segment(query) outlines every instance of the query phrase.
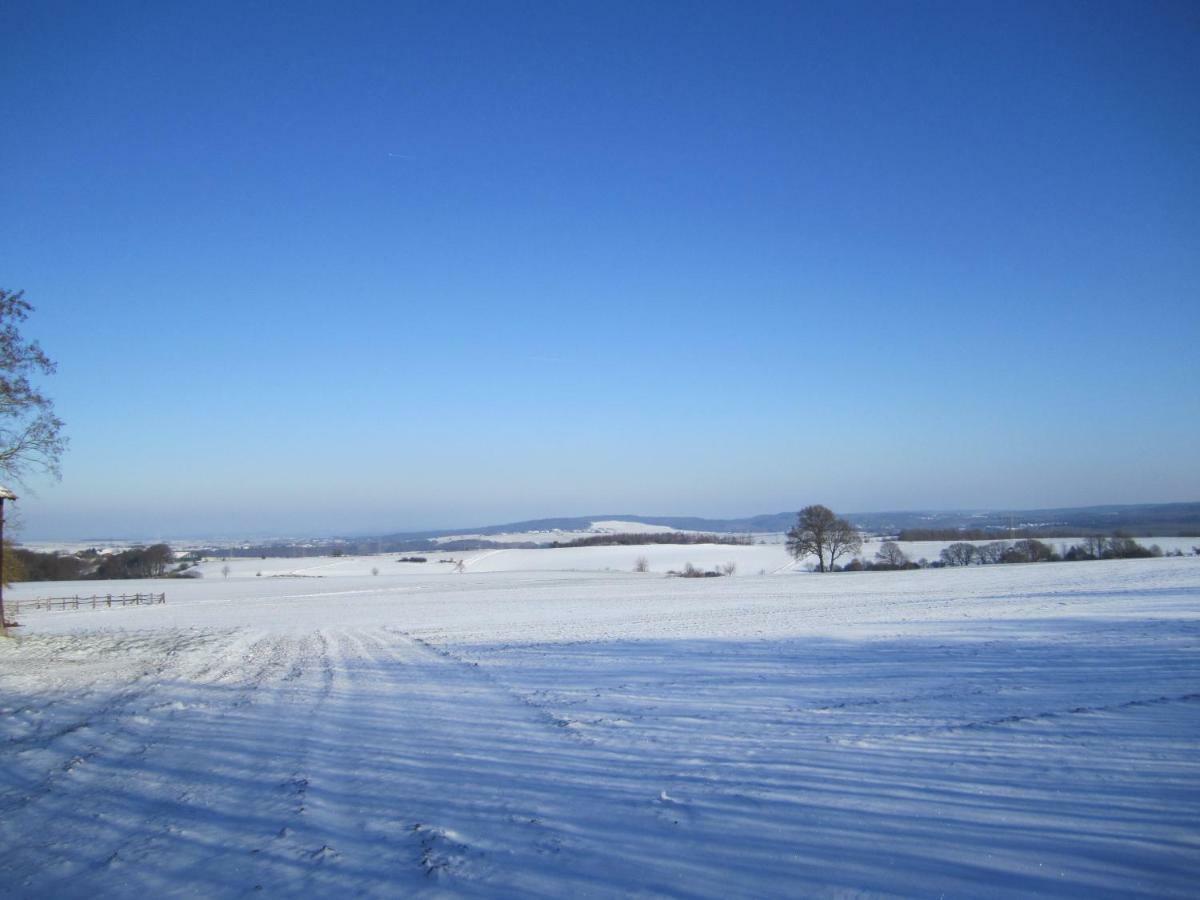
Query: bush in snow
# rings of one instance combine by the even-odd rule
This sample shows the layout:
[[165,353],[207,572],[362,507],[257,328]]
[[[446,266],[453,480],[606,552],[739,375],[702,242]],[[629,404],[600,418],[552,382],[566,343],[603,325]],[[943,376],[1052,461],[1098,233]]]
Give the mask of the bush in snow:
[[697,578],[720,577],[722,572],[713,570],[703,570],[699,569],[689,562],[685,566],[684,571],[669,571],[667,575],[671,576],[687,578]]

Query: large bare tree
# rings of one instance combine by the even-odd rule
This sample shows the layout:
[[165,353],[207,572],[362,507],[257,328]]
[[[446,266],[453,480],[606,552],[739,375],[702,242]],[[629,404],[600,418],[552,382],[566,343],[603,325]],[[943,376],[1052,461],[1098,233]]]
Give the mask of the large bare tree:
[[891,540],[882,542],[876,554],[877,561],[883,565],[899,569],[908,565],[909,561],[906,555],[897,543]]
[[52,374],[56,367],[35,341],[27,341],[18,329],[32,308],[21,291],[13,292],[0,289],[0,472],[5,478],[21,482],[30,474],[40,471],[58,477],[60,457],[67,443],[62,433],[63,422],[55,415],[52,401],[30,380],[34,377]]
[[861,536],[851,524],[823,505],[812,505],[800,510],[796,524],[787,534],[787,550],[798,560],[810,555],[817,556],[819,572],[832,571],[838,557],[859,552],[862,546]]

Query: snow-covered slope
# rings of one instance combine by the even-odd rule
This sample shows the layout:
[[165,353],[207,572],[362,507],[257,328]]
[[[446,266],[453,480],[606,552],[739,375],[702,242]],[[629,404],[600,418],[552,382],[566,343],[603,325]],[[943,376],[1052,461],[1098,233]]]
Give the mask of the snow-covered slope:
[[[1190,896],[1200,875],[1196,822],[1200,820],[1200,559],[1165,559],[826,576],[736,577],[693,581],[630,572],[521,570],[522,550],[475,555],[463,574],[447,564],[388,564],[374,577],[366,560],[301,561],[304,572],[255,575],[248,560],[197,581],[121,583],[123,590],[167,590],[166,606],[22,614],[21,639],[0,648],[0,893],[41,897],[201,895],[674,896]],[[93,584],[21,585],[9,599],[94,590]]]
[[619,533],[630,534],[651,534],[672,533],[680,530],[667,526],[616,520],[593,521],[586,527],[574,529],[550,529],[493,533],[466,533],[446,535],[435,538],[435,542],[444,544],[464,540],[485,540],[497,543],[524,543],[547,544],[556,542],[563,543],[579,539]]

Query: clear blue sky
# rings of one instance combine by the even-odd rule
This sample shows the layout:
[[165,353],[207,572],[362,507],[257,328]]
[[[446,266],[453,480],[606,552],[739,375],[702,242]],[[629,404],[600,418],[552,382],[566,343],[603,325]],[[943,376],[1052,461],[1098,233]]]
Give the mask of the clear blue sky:
[[26,328],[61,365],[47,385],[72,438],[61,481],[22,497],[25,537],[335,532],[465,525],[533,516],[601,512],[752,514],[822,501],[839,509],[1018,507],[1200,499],[1200,6],[1187,2],[998,3],[63,3],[10,1],[1,6],[0,286],[23,290],[38,309]]

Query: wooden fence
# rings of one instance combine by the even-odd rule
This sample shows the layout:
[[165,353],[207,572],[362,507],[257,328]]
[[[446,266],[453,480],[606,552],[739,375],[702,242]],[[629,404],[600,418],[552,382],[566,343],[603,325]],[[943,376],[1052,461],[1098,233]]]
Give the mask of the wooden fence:
[[29,610],[70,610],[106,608],[117,606],[165,604],[165,593],[131,594],[111,594],[103,595],[39,598],[31,601],[6,600],[6,612],[10,611],[13,616]]

